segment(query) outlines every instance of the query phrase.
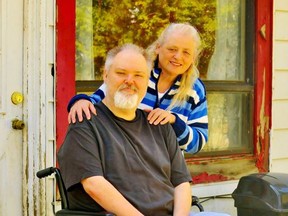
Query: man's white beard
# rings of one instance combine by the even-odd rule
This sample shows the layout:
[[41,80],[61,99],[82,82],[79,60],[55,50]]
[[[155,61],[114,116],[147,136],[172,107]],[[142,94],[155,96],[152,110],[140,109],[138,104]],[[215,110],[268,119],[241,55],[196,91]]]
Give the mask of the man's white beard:
[[138,99],[138,94],[132,94],[134,95],[122,93],[119,89],[115,94],[114,97],[114,103],[116,107],[123,109],[131,109],[137,107]]

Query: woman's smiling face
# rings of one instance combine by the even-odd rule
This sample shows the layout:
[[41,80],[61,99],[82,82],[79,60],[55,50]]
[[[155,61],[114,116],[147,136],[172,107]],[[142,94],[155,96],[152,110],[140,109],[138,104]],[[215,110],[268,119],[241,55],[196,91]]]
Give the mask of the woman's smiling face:
[[169,34],[162,45],[160,43],[156,49],[156,53],[159,57],[159,66],[165,74],[167,73],[174,77],[184,73],[190,67],[193,62],[194,56],[193,42],[193,38],[191,35],[175,31]]

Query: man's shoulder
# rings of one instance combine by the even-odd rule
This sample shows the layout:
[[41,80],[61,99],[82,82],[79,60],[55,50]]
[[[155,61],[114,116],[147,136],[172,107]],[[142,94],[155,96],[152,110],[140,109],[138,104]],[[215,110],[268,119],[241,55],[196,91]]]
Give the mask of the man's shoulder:
[[148,112],[145,111],[139,108],[138,107],[136,111],[138,115],[143,115],[141,116],[147,117],[148,116]]
[[141,115],[142,119],[140,120],[143,122],[147,122],[148,127],[150,127],[156,130],[156,128],[159,128],[159,131],[163,131],[161,133],[164,131],[168,131],[173,130],[172,125],[169,123],[164,124],[160,124],[154,125],[155,124],[150,124],[147,118],[148,118],[148,114],[150,113],[141,109],[137,109],[138,115]]

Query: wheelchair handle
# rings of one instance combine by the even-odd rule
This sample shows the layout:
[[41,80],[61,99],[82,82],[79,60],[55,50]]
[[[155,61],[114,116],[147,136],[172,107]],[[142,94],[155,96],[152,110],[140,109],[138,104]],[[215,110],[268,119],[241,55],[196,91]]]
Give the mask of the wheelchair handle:
[[36,175],[38,178],[43,178],[48,176],[54,173],[57,168],[53,167],[49,167],[49,168],[44,169],[37,172]]

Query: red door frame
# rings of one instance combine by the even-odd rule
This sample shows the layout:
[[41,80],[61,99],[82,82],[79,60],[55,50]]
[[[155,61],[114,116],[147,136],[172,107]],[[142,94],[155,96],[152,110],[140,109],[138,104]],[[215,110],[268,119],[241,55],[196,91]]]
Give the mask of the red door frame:
[[67,115],[67,110],[66,108],[70,98],[76,93],[75,80],[75,18],[76,0],[57,0],[56,3],[57,10],[56,27],[56,62],[55,66],[56,70],[56,131],[56,149],[57,151],[63,142],[68,124]]
[[[255,69],[256,67],[255,83],[255,111],[254,124],[255,134],[254,139],[255,147],[256,165],[259,171],[268,171],[269,132],[271,127],[271,105],[272,83],[272,34],[273,0],[255,0],[256,4],[256,42],[255,46],[256,56]],[[57,0],[56,45],[56,139],[57,151],[62,144],[68,124],[67,121],[67,112],[66,108],[69,100],[75,93],[75,12],[76,0]]]
[[271,127],[271,118],[272,96],[272,41],[273,19],[273,0],[256,0],[256,46],[256,68],[255,85],[255,109],[254,113],[256,113],[254,120],[254,138],[256,162],[256,166],[260,172],[264,172],[269,171],[269,155],[270,139],[269,134]]

